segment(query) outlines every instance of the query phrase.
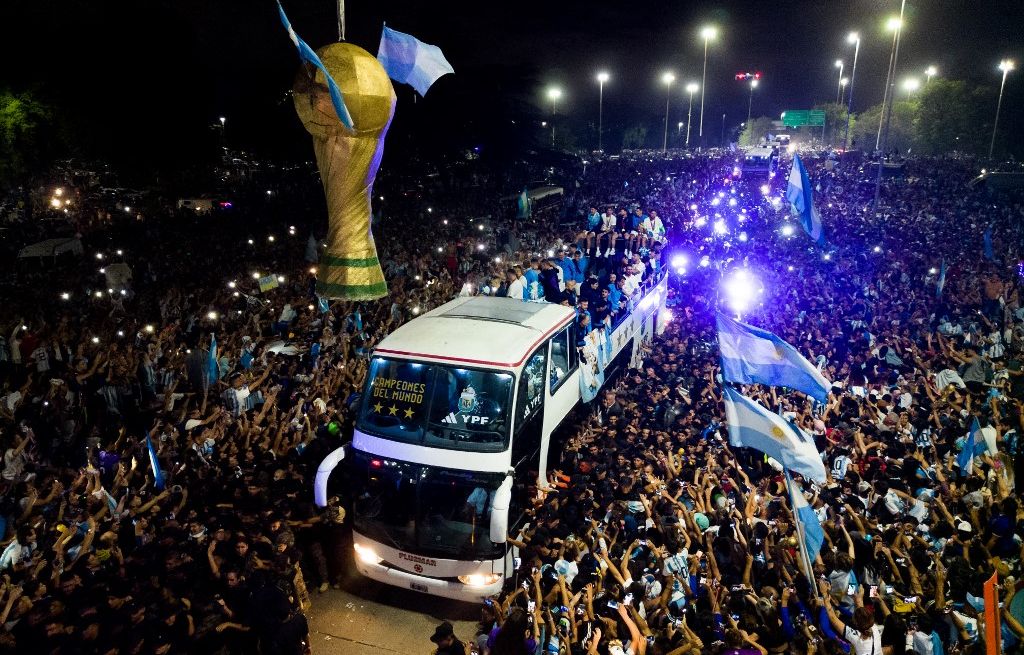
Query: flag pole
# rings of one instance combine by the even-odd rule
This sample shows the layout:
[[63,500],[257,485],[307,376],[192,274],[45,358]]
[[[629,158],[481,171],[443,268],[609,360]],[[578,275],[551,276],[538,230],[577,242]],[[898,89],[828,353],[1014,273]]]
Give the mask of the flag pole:
[[788,468],[783,468],[790,502],[790,506],[796,529],[801,561],[807,579],[816,599],[820,600],[819,594],[813,572],[813,566],[810,560],[806,545],[804,534],[803,524],[796,509],[796,505],[792,481]]
[[345,10],[345,0],[337,0],[337,15],[338,27],[339,41],[345,41],[346,35]]

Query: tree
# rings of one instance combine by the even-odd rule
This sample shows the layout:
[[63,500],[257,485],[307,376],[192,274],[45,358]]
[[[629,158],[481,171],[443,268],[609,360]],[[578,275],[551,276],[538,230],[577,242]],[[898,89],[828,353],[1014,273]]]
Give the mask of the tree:
[[53,110],[30,93],[15,93],[8,91],[0,91],[0,186],[6,187],[16,185],[32,175],[44,163],[55,145],[55,139],[44,139],[44,131],[53,136],[57,131],[52,128]]
[[[895,102],[892,109],[887,149],[905,152],[914,147],[914,123],[917,113],[919,103],[915,100],[904,100]],[[871,107],[857,115],[856,120],[851,127],[851,148],[862,150],[869,153],[874,151],[878,142],[879,126],[883,118],[881,104]],[[883,137],[885,127],[882,123]]]
[[759,143],[772,131],[772,119],[763,116],[752,119],[749,123],[742,131],[738,139],[739,146],[751,146]]
[[988,97],[989,91],[983,88],[970,88],[965,82],[958,80],[935,79],[927,84],[918,97],[919,106],[914,123],[915,142],[922,154],[940,154],[953,151],[972,153],[982,153],[987,144],[986,137],[990,133],[986,129],[988,120],[980,111]]
[[648,130],[646,124],[637,124],[625,130],[623,137],[623,149],[637,149],[645,147]]
[[[838,146],[842,145],[846,127],[847,108],[846,105],[839,103],[825,103],[814,106],[814,110],[821,110],[825,112],[825,142],[831,144]],[[817,136],[821,137],[821,132],[820,128],[816,128]]]

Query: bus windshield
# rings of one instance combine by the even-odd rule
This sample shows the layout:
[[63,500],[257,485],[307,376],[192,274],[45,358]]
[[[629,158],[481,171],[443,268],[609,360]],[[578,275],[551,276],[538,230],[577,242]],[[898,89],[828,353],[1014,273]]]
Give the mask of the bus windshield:
[[358,426],[361,431],[386,438],[437,447],[488,452],[501,452],[507,447],[509,409],[514,377],[509,373],[442,366],[381,358],[373,358],[371,365]]
[[488,559],[501,556],[501,546],[489,541],[491,506],[495,492],[503,480],[503,474],[471,472],[421,465],[384,458],[356,451],[353,456],[353,491],[355,522],[353,527],[365,536],[400,550],[450,559]]

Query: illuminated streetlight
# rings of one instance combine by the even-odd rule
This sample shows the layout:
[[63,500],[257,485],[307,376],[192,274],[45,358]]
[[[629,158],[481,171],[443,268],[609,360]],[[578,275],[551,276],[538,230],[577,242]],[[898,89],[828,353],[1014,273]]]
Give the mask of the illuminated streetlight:
[[991,160],[994,150],[994,144],[997,131],[999,115],[1001,108],[1001,103],[1008,73],[1016,68],[1013,60],[1005,59],[1000,62],[998,67],[1002,72],[1002,79],[997,104],[997,106],[989,152],[989,157]]
[[902,86],[905,91],[911,94],[915,92],[920,89],[921,85],[919,78],[908,78],[903,81]]
[[930,81],[933,76],[937,75],[937,70],[936,66],[932,65],[926,68],[924,73],[926,77],[926,81],[925,84],[927,85]]
[[675,75],[671,72],[664,72],[661,78],[662,83],[666,85],[667,90],[666,101],[666,109],[664,123],[663,146],[663,152],[667,151],[667,136],[669,116],[669,109],[671,93],[671,86],[675,79]]
[[[557,112],[557,102],[562,96],[562,90],[558,87],[549,87],[547,91],[547,97],[552,101],[552,117],[558,113]],[[551,142],[553,148],[555,144],[555,130],[554,119],[552,118],[551,125]]]
[[751,117],[752,98],[754,89],[757,87],[759,82],[758,79],[755,78],[750,81],[750,89],[748,101],[748,112],[747,116],[746,125],[749,126]]
[[860,38],[858,32],[850,32],[847,37],[847,42],[855,45],[855,50],[852,70],[850,78],[850,86],[848,98],[846,128],[845,126],[843,149],[845,150],[848,146],[850,119],[852,111],[852,104],[856,69],[859,52]]
[[598,150],[603,152],[603,86],[610,78],[609,74],[603,71],[596,74],[596,78],[599,83],[599,139]]
[[687,148],[689,147],[690,137],[690,131],[692,111],[693,95],[699,88],[698,84],[694,82],[687,83],[686,90],[689,96],[688,105],[688,111],[686,125],[687,127],[686,140],[685,144]]
[[844,61],[838,58],[835,62],[835,67],[839,69],[838,79],[840,80],[837,91],[837,104],[842,102],[842,85],[841,80],[843,79]]
[[717,37],[717,28],[711,25],[703,27],[700,31],[700,36],[704,41],[704,54],[703,71],[701,87],[701,101],[699,123],[699,136],[701,140],[703,144],[703,115],[705,100],[706,79],[708,46],[709,42]]

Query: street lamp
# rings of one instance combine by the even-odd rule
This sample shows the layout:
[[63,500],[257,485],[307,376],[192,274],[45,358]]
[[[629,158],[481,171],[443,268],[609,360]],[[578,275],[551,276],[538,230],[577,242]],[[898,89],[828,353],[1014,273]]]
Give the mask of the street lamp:
[[599,145],[598,150],[603,153],[603,86],[609,79],[609,74],[603,71],[596,74],[596,78],[599,83]]
[[[900,16],[891,16],[886,22],[886,29],[893,32],[893,40],[883,99],[882,109],[878,131],[876,138],[876,151],[883,146],[882,137],[883,127],[888,125],[891,114],[892,101],[895,91],[895,72],[897,63],[899,44],[903,22],[903,10],[905,6],[905,0],[902,0]],[[885,132],[889,133],[887,126]]]
[[908,78],[904,80],[902,85],[904,90],[909,94],[913,94],[915,92],[920,89],[921,85],[919,78]]
[[853,66],[850,79],[850,89],[848,97],[848,108],[843,147],[845,151],[849,145],[849,136],[850,118],[852,111],[852,105],[856,67],[859,53],[860,39],[858,32],[850,32],[847,38],[847,42],[851,44],[855,44],[855,52],[853,62]]
[[661,81],[665,84],[667,89],[666,102],[666,107],[664,123],[663,148],[663,152],[667,151],[667,134],[669,118],[669,110],[671,94],[671,86],[675,79],[675,75],[671,72],[665,72],[662,76]]
[[[878,137],[876,143],[876,150],[880,146],[883,153],[888,147],[888,140],[891,124],[892,109],[895,102],[895,77],[898,60],[899,47],[903,24],[903,19],[906,0],[901,0],[901,9],[898,17],[890,17],[886,26],[894,32],[894,38],[886,89],[888,100],[888,106],[884,95],[883,103],[885,130],[884,141],[881,132],[881,122]],[[875,189],[874,208],[877,212],[880,202],[881,182],[884,158],[880,156],[877,169]]]
[[1000,62],[998,67],[1002,72],[1002,79],[997,104],[997,106],[989,152],[989,160],[993,155],[995,138],[997,133],[998,121],[1001,108],[1001,103],[1008,73],[1016,68],[1013,60],[1005,59]]
[[562,97],[562,92],[560,88],[556,87],[550,87],[547,91],[547,97],[551,100],[552,104],[551,138],[551,144],[553,148],[555,144],[555,124],[554,117],[557,113],[557,101]]
[[837,88],[837,104],[841,102],[842,96],[842,82],[843,76],[844,64],[843,60],[835,60],[835,67],[839,69],[838,80],[839,80]]
[[687,148],[689,147],[690,137],[690,130],[692,111],[693,94],[700,88],[696,82],[687,83],[686,90],[689,96],[688,111],[686,124],[687,126],[686,140],[685,144]]
[[709,41],[717,37],[717,28],[713,26],[709,25],[702,28],[700,32],[700,36],[704,41],[704,56],[702,80],[700,89],[701,91],[701,100],[699,122],[699,136],[703,144],[703,116],[705,101],[706,78],[707,66],[707,57]]
[[749,127],[751,116],[752,98],[754,89],[758,86],[758,81],[756,78],[751,80],[750,85],[750,89],[748,103],[748,111],[746,123]]
[[937,74],[937,70],[936,66],[932,65],[927,67],[924,73],[926,77],[926,85],[930,82],[931,78]]

